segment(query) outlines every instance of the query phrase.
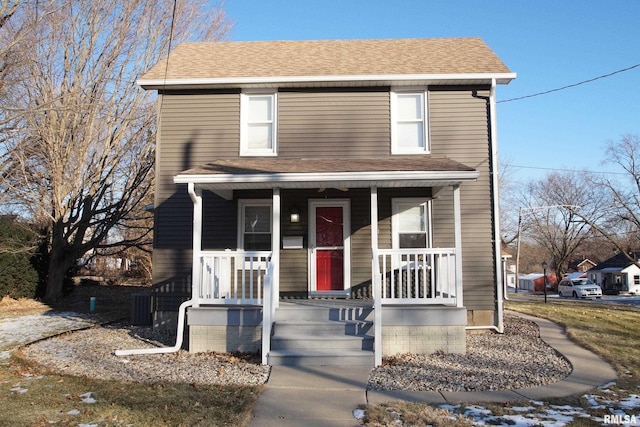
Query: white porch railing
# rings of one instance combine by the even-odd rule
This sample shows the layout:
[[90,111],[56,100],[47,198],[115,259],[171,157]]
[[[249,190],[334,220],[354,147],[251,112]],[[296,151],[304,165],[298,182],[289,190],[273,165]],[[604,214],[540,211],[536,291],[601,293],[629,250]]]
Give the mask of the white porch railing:
[[203,304],[234,304],[263,305],[263,289],[265,276],[270,263],[271,251],[227,251],[201,251],[198,275],[196,282],[198,285],[194,287],[192,297],[195,306]]
[[384,249],[374,249],[372,266],[373,272],[374,320],[374,366],[382,366],[382,306],[386,304],[419,304],[423,305],[440,304],[462,306],[462,282],[456,273],[456,251],[452,248],[439,248],[435,249],[402,249],[398,250]]
[[[373,267],[373,289],[375,321],[375,335],[374,346],[376,367],[382,363],[381,347],[382,313],[382,306],[389,304],[413,304],[428,305],[439,304],[460,306],[462,302],[462,285],[456,273],[456,251],[452,248],[438,248],[436,249],[406,249],[396,250],[382,249],[374,250]],[[271,251],[234,251],[200,251],[199,267],[192,298],[195,307],[202,304],[242,304],[263,306],[262,363],[266,365],[270,347],[270,341],[273,318],[278,296],[272,284],[275,264],[271,264]]]
[[458,305],[458,296],[462,294],[462,285],[456,276],[455,249],[451,248],[437,248],[433,249],[378,249],[378,274],[380,278],[380,289],[376,296],[381,298],[381,304],[435,304]]

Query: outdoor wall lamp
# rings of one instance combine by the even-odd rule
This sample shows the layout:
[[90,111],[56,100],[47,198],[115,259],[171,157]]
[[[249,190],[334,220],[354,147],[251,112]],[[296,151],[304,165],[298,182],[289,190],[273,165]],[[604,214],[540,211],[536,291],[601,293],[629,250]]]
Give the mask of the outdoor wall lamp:
[[298,223],[300,220],[299,212],[297,208],[296,209],[295,207],[291,209],[290,214],[290,222],[293,223]]

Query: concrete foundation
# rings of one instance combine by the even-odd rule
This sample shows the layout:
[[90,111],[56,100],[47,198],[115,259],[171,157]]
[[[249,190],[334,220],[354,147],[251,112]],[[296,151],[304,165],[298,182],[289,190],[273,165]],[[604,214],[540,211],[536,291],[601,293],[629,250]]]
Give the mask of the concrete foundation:
[[[397,306],[384,306],[382,316],[382,344],[383,356],[390,356],[402,353],[430,354],[439,351],[450,353],[466,353],[466,328],[468,315],[466,308],[438,306],[421,306],[399,305]],[[257,352],[261,350],[262,328],[262,308],[253,306],[208,306],[188,308],[187,315],[189,351],[194,352],[214,351],[219,352]],[[483,320],[486,316],[490,313],[483,313]]]
[[466,308],[412,306],[400,305],[398,306],[384,306],[382,316],[382,348],[383,356],[389,356],[404,353],[428,354],[440,351],[447,353],[466,353],[466,334],[465,330],[467,315]]
[[224,352],[258,352],[261,348],[262,322],[262,307],[228,306],[217,306],[213,307],[192,307],[187,310],[187,323],[189,327],[189,352],[205,352],[209,351]]
[[467,326],[488,326],[495,325],[495,310],[479,310],[467,310]]

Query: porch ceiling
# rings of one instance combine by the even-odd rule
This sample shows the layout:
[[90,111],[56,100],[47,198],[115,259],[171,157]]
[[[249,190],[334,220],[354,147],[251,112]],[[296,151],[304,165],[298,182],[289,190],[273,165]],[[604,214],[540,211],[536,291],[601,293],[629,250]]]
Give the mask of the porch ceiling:
[[374,186],[379,187],[440,187],[458,184],[464,181],[475,181],[480,174],[475,169],[447,158],[442,158],[419,156],[401,156],[392,158],[360,159],[311,159],[289,158],[252,158],[228,160],[219,160],[184,171],[174,177],[174,183],[192,183],[199,187],[214,191],[226,190],[282,188],[293,189],[316,188],[366,188]]

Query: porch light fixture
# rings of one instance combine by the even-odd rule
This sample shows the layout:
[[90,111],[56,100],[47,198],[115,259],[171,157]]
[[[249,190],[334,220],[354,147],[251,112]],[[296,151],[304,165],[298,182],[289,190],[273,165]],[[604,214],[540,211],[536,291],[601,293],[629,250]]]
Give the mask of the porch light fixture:
[[291,209],[290,214],[290,222],[293,223],[298,223],[300,220],[299,212],[297,208],[296,209],[295,207]]

